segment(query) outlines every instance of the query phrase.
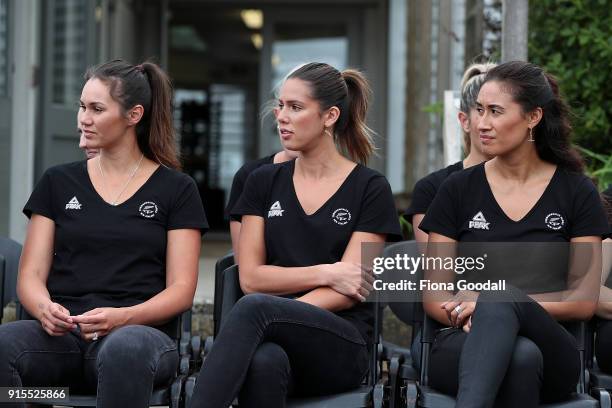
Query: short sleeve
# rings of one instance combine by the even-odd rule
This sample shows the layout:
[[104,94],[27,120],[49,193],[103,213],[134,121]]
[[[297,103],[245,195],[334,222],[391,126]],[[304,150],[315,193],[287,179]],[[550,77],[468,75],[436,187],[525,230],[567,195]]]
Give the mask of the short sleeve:
[[418,180],[413,190],[411,204],[404,214],[405,218],[412,224],[412,217],[416,214],[425,214],[434,198],[436,193],[436,187],[432,181],[430,175]]
[[382,176],[377,176],[370,180],[364,194],[362,202],[360,216],[355,228],[355,231],[383,234],[387,236],[387,241],[397,241],[402,239],[401,230],[397,211],[395,206],[391,189],[386,179]]
[[612,237],[612,185],[610,185],[602,194],[605,200],[605,204],[604,208],[607,214],[608,220],[608,222],[610,226],[610,236],[608,237]]
[[606,215],[603,207],[602,200],[595,186],[590,179],[585,177],[576,190],[574,198],[572,217],[570,225],[570,238],[585,236],[600,236],[604,239],[610,236],[610,229]]
[[442,183],[424,218],[419,227],[422,230],[428,233],[432,232],[457,240],[459,235],[458,214],[458,210],[457,206],[460,202],[460,198],[456,186],[456,178],[450,177]]
[[232,216],[232,211],[238,202],[242,194],[244,188],[245,182],[248,176],[248,172],[245,166],[242,166],[236,173],[233,180],[231,188],[227,206],[225,211],[227,216],[232,220],[240,221],[241,217],[239,216]]
[[264,216],[266,204],[265,199],[269,186],[267,186],[266,180],[269,180],[272,176],[267,170],[267,165],[256,170],[249,175],[245,183],[244,190],[237,203],[231,211],[231,216],[236,217],[246,215],[254,215],[262,217]]
[[189,176],[184,175],[177,189],[174,203],[169,213],[167,228],[168,230],[181,229],[199,229],[202,234],[208,230],[208,225],[201,198],[197,187],[194,181]]
[[31,218],[32,214],[37,214],[42,215],[50,219],[55,220],[56,216],[52,203],[53,202],[52,191],[52,178],[50,170],[47,170],[38,182],[35,187],[23,209],[23,213],[29,218]]

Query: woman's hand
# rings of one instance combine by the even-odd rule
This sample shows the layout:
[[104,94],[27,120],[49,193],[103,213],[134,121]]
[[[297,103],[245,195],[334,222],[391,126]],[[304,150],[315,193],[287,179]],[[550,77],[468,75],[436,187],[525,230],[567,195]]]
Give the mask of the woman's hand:
[[469,333],[471,329],[472,321],[472,316],[470,316],[464,324],[463,327],[463,331],[467,333]]
[[102,308],[97,308],[80,315],[72,317],[74,321],[79,324],[82,338],[88,341],[94,341],[101,337],[108,335],[114,329],[124,326],[128,320],[126,308],[120,308],[104,307]]
[[76,328],[74,318],[70,316],[70,312],[58,303],[48,302],[46,306],[42,304],[39,306],[42,311],[40,321],[43,328],[50,336],[61,336]]
[[361,302],[365,301],[366,298],[373,289],[372,284],[374,280],[371,272],[362,267],[360,264],[352,262],[341,262],[332,263],[324,266],[324,270],[329,280],[328,286],[337,292],[344,295],[355,299]]
[[456,294],[453,298],[441,304],[441,307],[446,313],[451,326],[456,327],[463,327],[469,318],[471,328],[471,317],[474,311],[476,304],[476,300],[478,296],[478,292],[462,291]]

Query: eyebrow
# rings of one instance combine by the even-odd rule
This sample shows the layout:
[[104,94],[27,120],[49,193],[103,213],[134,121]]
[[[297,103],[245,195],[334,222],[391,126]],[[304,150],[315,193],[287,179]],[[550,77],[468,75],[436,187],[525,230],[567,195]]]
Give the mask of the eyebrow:
[[[105,106],[106,105],[102,102],[98,101],[92,101],[87,104],[92,105],[97,104],[103,106]],[[79,103],[83,105],[88,105],[80,99],[79,98]]]
[[286,104],[304,104],[304,102],[303,101],[295,100],[288,100],[284,101],[280,98],[278,98],[279,103],[280,102],[284,102]]
[[[495,108],[503,110],[504,108],[503,106],[495,104],[491,104],[487,105],[487,108]],[[483,107],[483,106],[480,102],[476,101],[476,105],[479,107]]]

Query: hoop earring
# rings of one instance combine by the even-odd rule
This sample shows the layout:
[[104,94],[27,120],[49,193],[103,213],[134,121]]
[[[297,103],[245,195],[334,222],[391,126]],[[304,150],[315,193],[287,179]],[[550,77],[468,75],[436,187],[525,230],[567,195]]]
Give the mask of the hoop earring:
[[331,131],[329,129],[325,128],[324,133],[333,139],[333,135]]
[[531,142],[535,142],[534,138],[533,137],[533,128],[529,128],[529,137],[528,141]]

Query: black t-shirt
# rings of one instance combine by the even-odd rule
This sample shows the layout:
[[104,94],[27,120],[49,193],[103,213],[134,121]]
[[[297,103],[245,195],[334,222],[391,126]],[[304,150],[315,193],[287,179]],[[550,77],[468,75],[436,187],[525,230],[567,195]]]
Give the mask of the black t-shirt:
[[542,196],[524,218],[519,221],[512,221],[502,210],[495,199],[485,175],[485,162],[452,175],[444,182],[421,224],[421,229],[427,232],[435,232],[458,241],[469,242],[566,242],[575,237],[595,235],[605,237],[608,233],[606,228],[605,214],[596,188],[590,179],[583,175],[557,168]]
[[245,163],[236,173],[233,179],[228,202],[225,210],[226,216],[230,217],[230,220],[237,221],[241,220],[241,215],[232,215],[232,210],[237,203],[243,191],[248,176],[256,169],[266,164],[272,164],[274,161],[275,154],[265,157]]
[[405,211],[404,216],[407,221],[412,223],[412,217],[416,214],[425,214],[431,203],[435,197],[440,186],[446,178],[453,173],[463,170],[463,162],[459,161],[442,169],[436,171],[419,180],[415,185],[412,195],[412,200],[409,208]]
[[[305,213],[299,202],[294,188],[293,179],[295,159],[281,164],[267,165],[259,168],[249,176],[242,197],[232,211],[235,215],[255,215],[264,218],[265,228],[266,264],[287,267],[299,267],[334,263],[341,260],[352,234],[357,231],[382,234],[386,234],[388,242],[401,239],[401,232],[390,186],[384,176],[373,170],[358,164],[351,172],[334,195],[310,216]],[[362,303],[350,309],[336,313],[352,322],[367,340],[371,335],[373,317],[371,304]]]
[[80,314],[97,307],[124,307],[142,303],[166,288],[166,250],[168,229],[199,229],[203,234],[208,227],[199,192],[193,180],[185,174],[160,166],[137,192],[125,202],[115,206],[104,201],[98,194],[91,183],[87,170],[87,160],[49,168],[37,184],[23,210],[26,216],[38,214],[55,221],[54,255],[47,285],[52,300],[66,307],[72,315]]
[[[452,175],[444,182],[421,223],[420,228],[428,233],[434,232],[461,242],[475,242],[490,248],[500,242],[559,243],[568,243],[573,237],[590,236],[600,236],[604,238],[610,233],[605,215],[599,195],[592,181],[582,174],[569,172],[558,167],[543,194],[530,211],[520,221],[514,221],[505,214],[495,199],[485,175],[485,164],[483,163]],[[541,258],[546,256],[551,267],[546,268],[546,274],[537,273],[533,276],[523,273],[520,267],[508,267],[507,270],[516,270],[516,274],[508,277],[510,283],[523,288],[529,293],[554,291],[563,289],[567,279],[567,262],[563,262],[566,252],[561,253],[551,252],[537,255]],[[489,257],[487,263],[493,265],[529,265],[529,255],[524,252],[520,254],[504,252],[505,257]],[[523,251],[535,246],[516,245]],[[539,248],[560,248],[551,244]]]
[[[612,236],[612,184],[602,194],[607,203],[606,208],[608,219],[609,226],[610,230],[610,236]],[[612,288],[612,269],[609,271],[607,271],[608,277],[605,283],[605,287]],[[605,248],[609,251],[609,246]],[[603,252],[607,254],[606,250]]]
[[606,200],[607,206],[606,210],[608,214],[608,221],[610,225],[611,234],[612,236],[612,185],[605,190],[602,194],[605,200]]

